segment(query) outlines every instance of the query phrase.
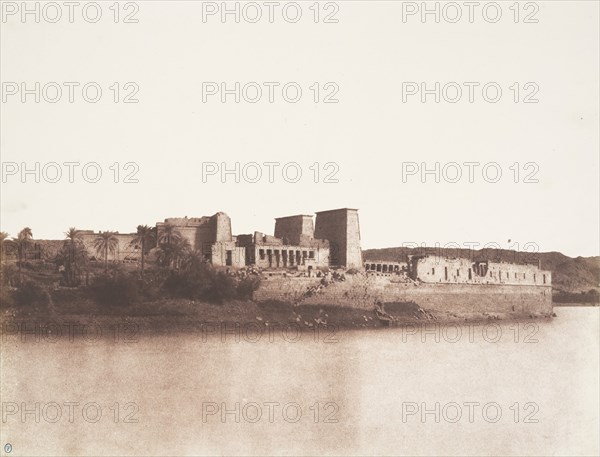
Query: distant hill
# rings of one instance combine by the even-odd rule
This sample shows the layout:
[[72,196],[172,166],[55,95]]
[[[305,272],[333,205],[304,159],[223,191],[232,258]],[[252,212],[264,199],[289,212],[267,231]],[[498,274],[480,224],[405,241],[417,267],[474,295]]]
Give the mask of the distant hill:
[[484,249],[478,250],[456,249],[418,248],[394,247],[396,248],[370,249],[363,251],[363,257],[365,261],[393,261],[406,262],[409,255],[425,254],[442,256],[471,258],[475,260],[486,260],[512,262],[521,264],[534,263],[539,259],[542,269],[549,270],[554,274],[552,279],[554,292],[578,293],[587,292],[592,289],[600,292],[600,257],[582,257],[572,258],[558,252],[536,253],[519,252],[510,250]]

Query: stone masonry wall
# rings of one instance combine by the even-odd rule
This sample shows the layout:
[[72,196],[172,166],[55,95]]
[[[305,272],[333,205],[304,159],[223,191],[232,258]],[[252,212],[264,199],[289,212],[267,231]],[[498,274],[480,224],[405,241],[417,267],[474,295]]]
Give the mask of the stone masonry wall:
[[313,238],[314,234],[313,220],[312,216],[304,215],[295,215],[276,219],[274,235],[276,238],[285,239],[290,244],[299,245],[302,240]]
[[362,253],[360,245],[360,230],[357,210],[346,208],[341,209],[317,212],[315,227],[315,238],[320,239],[327,239],[330,243],[330,248],[331,264],[336,265],[359,269],[363,268],[362,261]]
[[416,275],[420,281],[431,283],[472,283],[485,284],[489,283],[519,285],[551,285],[551,272],[539,269],[536,265],[525,265],[495,262],[480,262],[480,272],[477,271],[476,264],[472,260],[463,258],[452,259],[438,258],[432,256],[417,260]]
[[320,284],[320,278],[273,277],[263,281],[254,296],[255,301],[276,300],[294,303],[310,304],[318,306],[333,305],[366,309],[372,309],[377,302],[385,303],[400,302],[414,302],[426,310],[443,312],[470,313],[552,313],[551,287],[526,285],[449,284],[425,284],[417,285],[405,282],[394,282],[391,277],[359,275],[346,275],[346,281],[334,282],[320,290],[317,294],[306,296],[306,292],[310,287]]
[[[282,268],[302,266],[325,267],[329,265],[329,248],[325,246],[323,247],[285,246],[253,245],[246,248],[249,254],[249,262],[261,268]],[[285,250],[285,260],[283,255]]]
[[[136,236],[136,233],[126,234],[115,233],[114,235],[118,242],[114,251],[108,251],[108,261],[128,261],[132,262],[138,260],[140,256],[140,247],[135,245],[132,243]],[[89,257],[100,261],[104,261],[103,253],[97,251],[94,245],[95,241],[99,237],[99,233],[95,233],[91,231],[82,231],[80,235],[80,239],[84,246]]]
[[321,278],[301,277],[288,278],[282,277],[271,277],[262,279],[259,289],[254,292],[253,299],[258,302],[272,300],[295,303],[303,299],[306,293],[309,288],[320,284]]

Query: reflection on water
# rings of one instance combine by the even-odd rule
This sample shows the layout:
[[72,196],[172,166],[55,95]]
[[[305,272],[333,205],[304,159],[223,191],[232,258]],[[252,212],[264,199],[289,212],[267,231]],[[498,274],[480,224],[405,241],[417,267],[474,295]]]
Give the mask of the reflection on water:
[[135,343],[100,341],[21,342],[8,336],[2,343],[2,446],[12,444],[12,455],[260,455],[271,454],[436,455],[598,455],[599,308],[556,308],[557,318],[551,321],[508,323],[457,328],[453,326],[338,332],[333,343],[304,335],[296,342],[264,337],[254,343],[229,335],[225,342],[218,336],[204,338],[199,334],[142,337]]

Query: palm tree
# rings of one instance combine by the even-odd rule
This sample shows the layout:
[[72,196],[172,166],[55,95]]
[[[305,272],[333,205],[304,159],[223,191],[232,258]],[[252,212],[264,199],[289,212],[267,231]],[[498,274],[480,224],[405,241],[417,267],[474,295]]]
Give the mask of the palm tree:
[[136,237],[130,243],[136,245],[141,245],[141,273],[142,279],[144,274],[145,259],[145,255],[150,246],[155,243],[156,237],[156,228],[145,225],[138,225],[137,230]]
[[161,227],[158,238],[159,249],[158,250],[158,262],[164,265],[168,265],[172,269],[176,269],[181,258],[184,254],[188,252],[190,248],[190,243],[184,238],[174,224],[166,224]]
[[94,244],[95,249],[98,254],[103,254],[104,258],[105,266],[105,272],[109,271],[108,270],[108,252],[114,253],[118,246],[118,239],[115,235],[115,232],[109,231],[99,232],[99,236],[95,239]]
[[204,266],[206,262],[204,254],[201,250],[190,250],[184,257],[181,262],[182,268],[188,271],[197,271]]
[[23,258],[26,256],[27,248],[30,244],[32,239],[32,230],[28,227],[26,227],[20,231],[16,237],[11,240],[11,242],[16,248],[17,252],[18,262],[19,282],[21,281],[22,273],[22,266]]
[[182,260],[191,250],[191,246],[188,240],[179,236],[180,237],[172,237],[170,242],[164,242],[159,244],[158,251],[158,262],[164,265],[168,265],[172,269],[179,269]]
[[160,244],[171,244],[176,242],[182,239],[182,235],[176,227],[175,225],[170,224],[166,224],[161,227],[161,231],[159,235],[159,239],[158,240]]
[[0,231],[0,261],[1,263],[4,253],[4,241],[7,240],[8,237],[8,233],[6,232]]
[[74,227],[70,227],[65,233],[65,247],[67,251],[64,257],[66,266],[67,282],[70,286],[74,284],[76,275],[79,268],[79,262],[83,253],[83,249],[81,249],[81,237],[80,239],[81,232]]
[[0,288],[3,283],[2,268],[2,262],[4,255],[4,243],[7,239],[8,237],[8,233],[6,232],[0,231]]

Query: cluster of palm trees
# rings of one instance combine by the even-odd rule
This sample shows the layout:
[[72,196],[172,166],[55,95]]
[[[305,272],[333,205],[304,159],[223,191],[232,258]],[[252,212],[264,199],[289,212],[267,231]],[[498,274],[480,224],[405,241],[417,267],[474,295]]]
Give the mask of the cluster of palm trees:
[[[157,228],[146,225],[138,225],[136,235],[130,244],[140,246],[140,270],[143,278],[146,261],[146,256],[149,250],[157,246],[157,260],[160,265],[168,267],[173,270],[179,269],[185,260],[195,256],[187,239],[184,238],[174,225],[163,225],[160,236],[157,232]],[[68,283],[72,284],[76,282],[79,273],[86,259],[85,248],[81,240],[82,231],[71,226],[65,233],[65,242],[61,254],[64,265]],[[17,236],[9,240],[7,232],[0,232],[0,263],[5,251],[4,247],[9,245],[16,251],[20,282],[23,262],[26,258],[27,251],[33,240],[32,230],[27,226],[19,232]],[[109,263],[108,258],[110,254],[114,254],[118,248],[120,242],[115,231],[100,231],[93,243],[93,247],[98,255],[102,257],[104,262],[105,272],[107,272]]]
[[63,248],[62,257],[64,264],[66,276],[66,281],[68,285],[75,285],[78,281],[78,277],[83,264],[87,259],[83,246],[80,239],[80,231],[73,227],[70,227],[65,233],[65,243]]
[[17,263],[19,274],[19,281],[21,280],[22,274],[22,264],[27,251],[28,246],[31,244],[33,237],[31,228],[26,227],[20,231],[17,236],[9,240],[7,232],[0,232],[0,264],[5,251],[5,246],[7,245],[15,249],[17,256]]
[[[159,235],[156,227],[150,227],[146,225],[138,225],[136,235],[130,244],[140,246],[140,266],[141,274],[143,277],[146,261],[146,255],[149,250],[156,246],[157,261],[160,265],[168,267],[174,270],[179,269],[183,263],[192,253],[191,245],[188,240],[184,238],[176,227],[170,224],[165,224],[162,229]],[[114,252],[118,246],[118,241],[115,232],[106,231],[99,234],[94,243],[94,247],[97,253],[103,255],[106,269],[108,265],[108,254]]]
[[[147,225],[137,225],[136,237],[129,243],[140,247],[140,270],[143,278],[146,261],[146,255],[150,249],[156,246],[157,261],[161,265],[169,268],[175,270],[179,269],[182,265],[193,253],[189,241],[182,236],[176,226],[169,224],[165,224],[159,234],[156,227],[151,227]],[[106,270],[108,267],[108,253],[114,253],[119,244],[115,232],[106,231],[100,232],[94,243],[94,247],[97,253],[103,256]]]
[[154,245],[156,238],[156,228],[145,225],[138,225],[137,228],[136,236],[131,242],[132,244],[139,245],[141,249],[141,272],[142,278],[144,274],[145,262],[145,256],[147,251]]
[[[145,225],[138,225],[136,235],[130,244],[140,246],[141,252],[141,274],[143,277],[145,266],[145,257],[149,249],[151,249],[156,238],[156,228]],[[115,232],[109,231],[101,231],[94,241],[93,246],[97,253],[103,257],[106,271],[108,270],[108,257],[109,253],[114,254],[120,244]],[[70,231],[75,229],[71,228]]]
[[163,226],[160,236],[158,238],[157,260],[160,265],[168,267],[172,270],[177,270],[181,267],[183,262],[192,252],[191,246],[188,240],[184,238],[174,225],[167,224]]

